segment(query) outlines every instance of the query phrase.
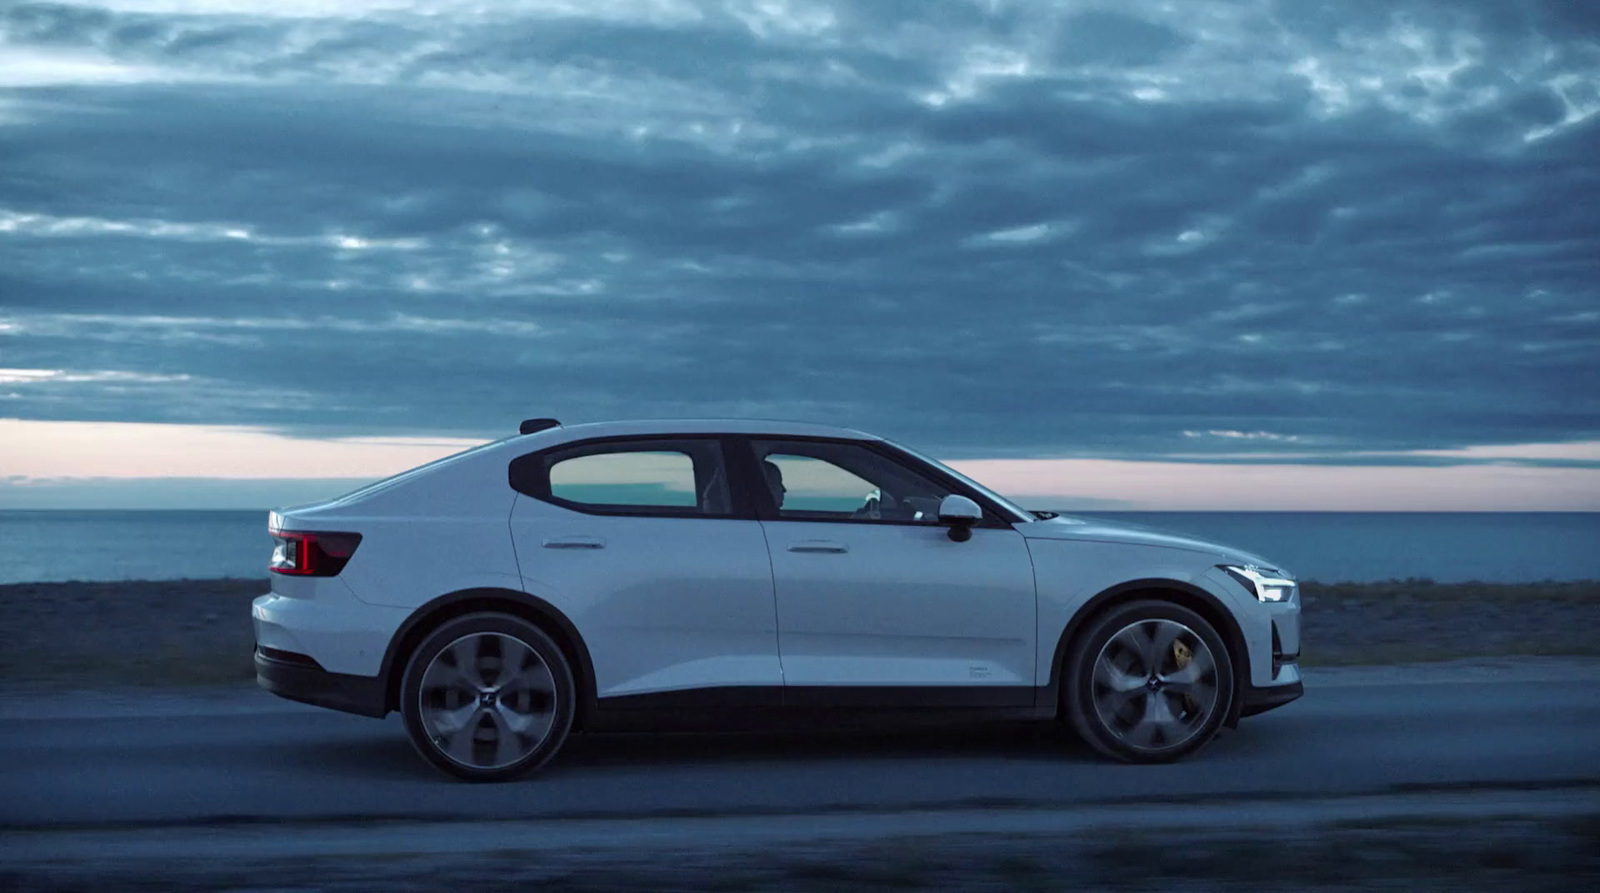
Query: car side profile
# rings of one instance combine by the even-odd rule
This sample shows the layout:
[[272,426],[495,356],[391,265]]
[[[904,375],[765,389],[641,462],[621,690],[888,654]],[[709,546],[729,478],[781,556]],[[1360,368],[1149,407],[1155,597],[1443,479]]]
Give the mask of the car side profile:
[[1029,512],[942,464],[869,433],[817,425],[758,421],[636,421],[561,426],[553,420],[529,420],[518,435],[459,453],[325,502],[270,513],[272,591],[252,603],[258,682],[282,697],[377,718],[397,709],[419,754],[460,779],[497,781],[535,770],[557,753],[571,732],[823,720],[863,710],[879,717],[935,711],[959,717],[1063,720],[1100,754],[1130,762],[1170,761],[1200,749],[1225,725],[1299,698],[1299,593],[1293,577],[1260,558],[1206,541],[1103,521]]

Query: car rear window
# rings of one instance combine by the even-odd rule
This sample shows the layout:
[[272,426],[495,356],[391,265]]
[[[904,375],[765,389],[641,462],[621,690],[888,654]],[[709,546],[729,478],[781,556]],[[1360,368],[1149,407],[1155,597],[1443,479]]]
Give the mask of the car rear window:
[[584,455],[559,461],[550,467],[550,494],[557,498],[577,503],[601,506],[672,506],[695,509],[697,502],[693,461],[687,453],[668,451],[635,451]]
[[525,495],[587,513],[730,517],[732,500],[720,441],[711,437],[658,437],[577,442],[532,453],[514,459],[508,468],[510,486]]

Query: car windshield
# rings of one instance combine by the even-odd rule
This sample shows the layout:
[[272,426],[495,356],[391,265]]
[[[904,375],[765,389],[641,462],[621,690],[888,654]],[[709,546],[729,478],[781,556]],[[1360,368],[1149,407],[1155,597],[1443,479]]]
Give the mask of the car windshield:
[[888,441],[895,448],[941,470],[983,494],[1017,517],[1011,520],[1030,521],[1040,520],[1034,514],[969,477],[941,462],[902,444]]

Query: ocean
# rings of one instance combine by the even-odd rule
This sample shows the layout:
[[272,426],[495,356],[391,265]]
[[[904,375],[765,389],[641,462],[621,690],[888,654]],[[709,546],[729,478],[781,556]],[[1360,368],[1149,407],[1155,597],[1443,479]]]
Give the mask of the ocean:
[[[1302,579],[1327,582],[1427,578],[1442,582],[1468,581],[1527,582],[1546,580],[1600,579],[1600,513],[1332,513],[1298,512],[1078,512],[1191,534],[1259,554],[1281,564]],[[0,511],[0,584],[22,582],[239,577],[265,578],[271,544],[266,532],[267,511],[9,511]]]

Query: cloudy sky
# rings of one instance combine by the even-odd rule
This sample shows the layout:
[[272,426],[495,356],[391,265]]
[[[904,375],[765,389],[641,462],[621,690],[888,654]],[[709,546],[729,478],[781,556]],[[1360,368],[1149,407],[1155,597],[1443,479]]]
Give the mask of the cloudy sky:
[[0,2],[0,505],[284,503],[291,478],[360,480],[511,430],[519,419],[758,415],[861,426],[963,463],[1011,492],[1087,507],[1600,508],[1600,5],[1583,0],[963,2],[894,0],[106,0],[81,4]]

